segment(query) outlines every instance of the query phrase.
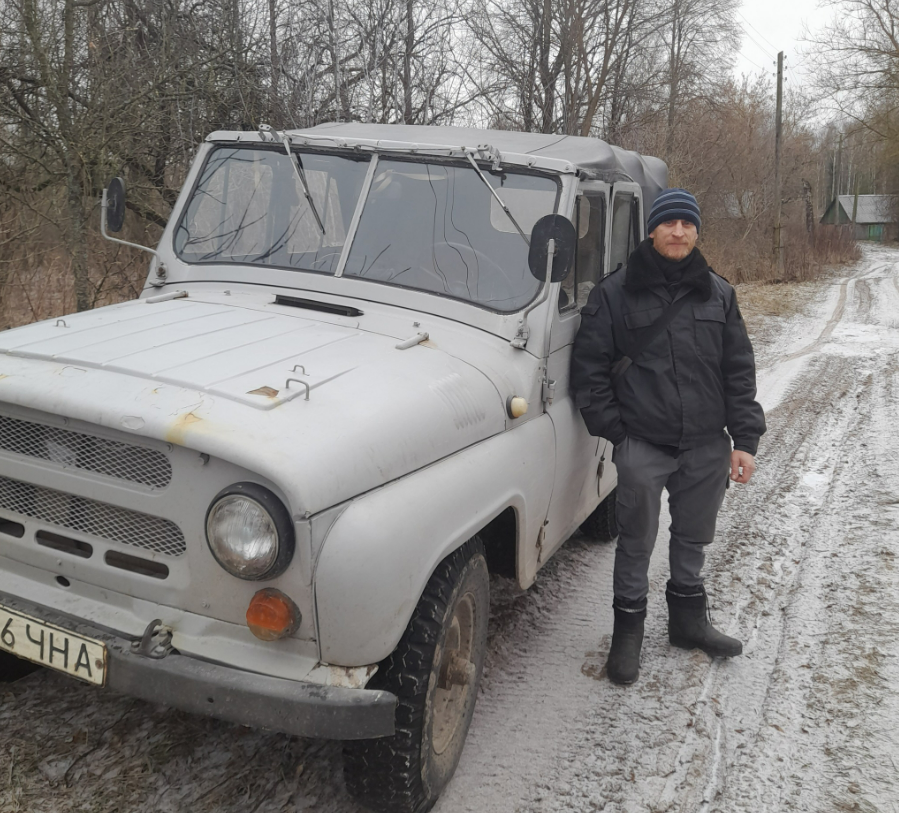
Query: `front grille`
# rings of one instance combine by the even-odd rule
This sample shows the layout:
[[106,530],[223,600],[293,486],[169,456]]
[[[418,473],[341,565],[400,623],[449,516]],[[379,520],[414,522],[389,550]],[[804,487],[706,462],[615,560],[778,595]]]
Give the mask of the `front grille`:
[[60,465],[84,470],[156,488],[164,488],[171,482],[172,468],[168,457],[159,451],[141,446],[16,418],[0,414],[0,449],[17,454],[51,461]]
[[0,508],[30,518],[58,527],[91,535],[99,538],[145,549],[169,556],[180,556],[186,551],[185,539],[179,527],[168,520],[62,492],[0,476]]

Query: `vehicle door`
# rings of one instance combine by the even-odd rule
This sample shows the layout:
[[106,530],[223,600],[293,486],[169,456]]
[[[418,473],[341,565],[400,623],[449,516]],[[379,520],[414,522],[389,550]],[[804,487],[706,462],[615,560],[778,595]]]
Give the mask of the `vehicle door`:
[[642,213],[642,194],[640,185],[632,182],[618,182],[613,186],[611,201],[607,214],[607,227],[608,231],[606,273],[610,273],[624,266],[629,256],[643,238],[644,230],[644,221]]
[[573,264],[568,276],[558,287],[552,309],[547,374],[552,401],[545,406],[553,423],[556,445],[554,487],[544,532],[544,537],[539,564],[545,562],[556,548],[573,533],[599,502],[599,493],[611,490],[606,440],[590,436],[570,392],[570,363],[573,344],[580,322],[580,310],[586,302],[590,292],[606,273],[608,214],[611,188],[608,184],[596,181],[585,181],[580,184],[571,215],[577,233],[577,247]]

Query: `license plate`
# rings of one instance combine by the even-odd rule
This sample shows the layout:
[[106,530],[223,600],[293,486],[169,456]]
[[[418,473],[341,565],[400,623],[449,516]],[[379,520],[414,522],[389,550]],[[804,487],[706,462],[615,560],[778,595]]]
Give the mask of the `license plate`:
[[64,673],[92,684],[105,686],[107,660],[105,644],[73,633],[54,625],[46,623],[0,605],[0,650]]

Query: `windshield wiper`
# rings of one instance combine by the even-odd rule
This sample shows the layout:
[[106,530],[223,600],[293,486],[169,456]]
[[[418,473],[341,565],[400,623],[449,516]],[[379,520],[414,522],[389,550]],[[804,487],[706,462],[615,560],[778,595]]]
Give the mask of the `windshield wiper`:
[[303,187],[305,196],[319,228],[324,236],[326,231],[313,200],[302,163],[299,155],[294,155],[291,150],[288,135],[282,134],[282,141],[286,152]]
[[470,152],[465,154],[474,169],[480,178],[497,201],[528,246],[530,246],[530,241],[512,214],[508,207],[500,197],[483,173],[477,164]]

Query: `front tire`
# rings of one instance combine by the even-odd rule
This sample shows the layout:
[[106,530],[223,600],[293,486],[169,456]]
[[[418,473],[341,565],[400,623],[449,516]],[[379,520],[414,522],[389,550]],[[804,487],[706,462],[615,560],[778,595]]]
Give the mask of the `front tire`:
[[387,690],[397,695],[396,732],[392,737],[347,742],[344,748],[344,772],[348,792],[364,805],[385,813],[422,813],[431,809],[457,767],[473,713],[485,657],[489,606],[489,579],[483,544],[476,536],[441,562],[432,576],[395,651],[383,661],[367,687]]
[[617,488],[612,490],[600,504],[580,526],[581,531],[587,536],[601,542],[611,542],[619,536],[616,507],[617,493]]

